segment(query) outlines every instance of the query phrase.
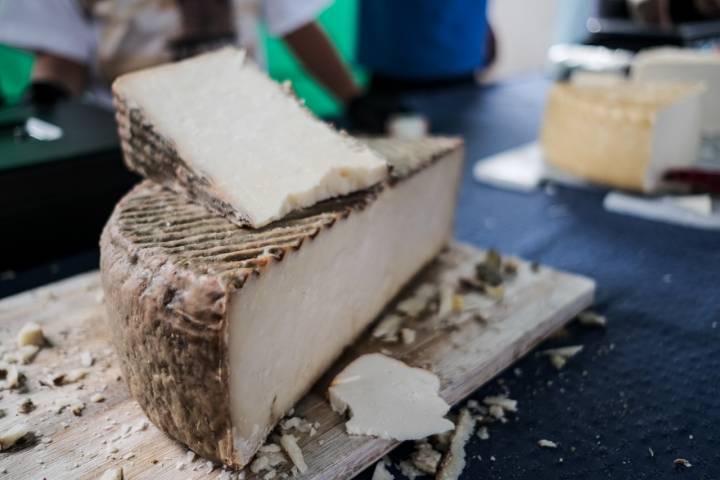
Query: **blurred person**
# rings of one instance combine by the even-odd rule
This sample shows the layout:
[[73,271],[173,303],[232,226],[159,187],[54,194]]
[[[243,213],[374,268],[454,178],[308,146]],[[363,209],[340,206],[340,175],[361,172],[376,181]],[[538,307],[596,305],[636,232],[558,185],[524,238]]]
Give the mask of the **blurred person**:
[[357,54],[358,62],[369,70],[371,76],[367,94],[349,104],[350,117],[365,130],[380,133],[389,117],[394,113],[407,111],[398,99],[400,94],[407,91],[466,85],[477,85],[479,76],[495,58],[495,41],[487,16],[487,0],[360,0]]
[[227,45],[239,45],[262,64],[263,60],[257,44],[258,17],[264,18],[271,34],[281,37],[308,71],[340,101],[346,103],[360,94],[360,90],[340,58],[336,49],[314,19],[332,0],[29,0],[0,0],[0,43],[34,52],[36,56],[27,97],[34,103],[46,104],[62,98],[88,93],[108,106],[111,101],[109,86],[116,77],[126,72],[188,57]]

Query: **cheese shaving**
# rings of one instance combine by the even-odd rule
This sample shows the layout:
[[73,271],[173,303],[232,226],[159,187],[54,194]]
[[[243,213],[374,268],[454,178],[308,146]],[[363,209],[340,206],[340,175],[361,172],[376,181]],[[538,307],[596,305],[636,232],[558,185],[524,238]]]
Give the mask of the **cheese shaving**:
[[465,446],[473,432],[475,427],[475,420],[471,414],[466,408],[460,411],[454,435],[451,441],[448,451],[442,461],[440,468],[436,477],[439,480],[457,480],[460,476],[466,465],[466,457]]

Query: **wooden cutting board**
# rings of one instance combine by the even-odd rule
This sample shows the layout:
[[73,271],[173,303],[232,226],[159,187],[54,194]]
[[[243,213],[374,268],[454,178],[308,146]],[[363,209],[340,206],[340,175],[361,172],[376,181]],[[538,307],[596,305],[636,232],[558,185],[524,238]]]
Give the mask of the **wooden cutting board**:
[[[187,449],[148,423],[141,409],[129,396],[109,341],[98,272],[90,272],[0,301],[0,331],[3,351],[13,350],[17,331],[27,322],[34,321],[42,326],[52,346],[43,348],[31,364],[18,366],[26,378],[25,392],[14,390],[0,391],[0,407],[7,415],[0,420],[0,431],[20,421],[26,422],[33,433],[28,440],[0,455],[0,471],[5,479],[97,479],[108,467],[121,466],[127,479],[186,479],[231,478],[222,469],[208,465],[202,458],[186,463]],[[433,370],[441,379],[441,394],[450,404],[456,404],[508,366],[592,303],[595,287],[592,280],[543,267],[533,268],[526,262],[518,261],[518,275],[506,284],[505,298],[497,300],[486,297],[475,304],[483,321],[471,320],[458,325],[439,328],[433,316],[408,322],[406,326],[417,330],[417,339],[411,344],[382,342],[367,335],[346,353],[326,376],[297,406],[295,414],[320,425],[315,436],[304,435],[298,439],[310,471],[295,478],[310,479],[351,478],[396,446],[396,442],[368,437],[351,437],[345,433],[343,420],[331,410],[325,396],[327,382],[345,364],[362,353],[382,351],[413,365]],[[420,283],[471,275],[475,264],[484,258],[485,253],[472,247],[455,244],[421,274],[395,301],[408,297]],[[43,386],[40,382],[51,375],[81,368],[83,352],[89,352],[94,361],[85,379],[63,386]],[[58,414],[61,404],[79,401],[86,404],[81,416],[75,416],[67,406]],[[17,413],[18,405],[29,396],[38,407],[28,414]],[[98,391],[106,399],[100,403],[89,400]]]

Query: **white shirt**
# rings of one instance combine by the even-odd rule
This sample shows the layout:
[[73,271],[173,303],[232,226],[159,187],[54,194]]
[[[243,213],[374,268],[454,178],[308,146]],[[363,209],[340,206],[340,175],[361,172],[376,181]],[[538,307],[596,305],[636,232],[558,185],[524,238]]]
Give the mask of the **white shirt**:
[[[102,103],[110,104],[109,84],[119,74],[172,60],[168,45],[179,33],[182,28],[181,15],[173,3],[166,0],[0,0],[0,42],[17,48],[54,54],[89,66],[91,73],[91,84],[87,92]],[[237,45],[247,49],[260,64],[265,62],[258,40],[258,19],[263,17],[271,34],[275,36],[283,36],[314,20],[332,0],[230,0]]]

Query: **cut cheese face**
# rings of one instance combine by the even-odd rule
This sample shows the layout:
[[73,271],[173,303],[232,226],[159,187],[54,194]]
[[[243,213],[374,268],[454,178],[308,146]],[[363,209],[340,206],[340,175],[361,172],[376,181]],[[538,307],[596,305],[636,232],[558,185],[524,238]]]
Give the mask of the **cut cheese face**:
[[701,86],[684,84],[671,86],[628,84],[606,87],[556,84],[551,91],[542,129],[542,146],[547,162],[565,172],[596,183],[629,190],[652,191],[660,188],[663,175],[668,169],[689,166],[695,162],[700,138],[700,100],[703,90]]
[[[157,427],[206,457],[236,467],[246,466],[276,424],[307,392],[344,349],[360,335],[409,280],[442,249],[451,236],[456,195],[462,164],[461,142],[453,139],[422,139],[419,144],[407,141],[372,144],[394,167],[394,176],[372,189],[320,203],[261,230],[239,227],[221,217],[208,216],[204,208],[152,182],[143,182],[121,201],[105,228],[101,242],[101,273],[113,339],[131,393]],[[407,168],[409,150],[422,157]]]
[[387,163],[363,144],[337,132],[315,117],[288,92],[248,61],[242,51],[229,48],[182,61],[121,76],[113,85],[121,140],[127,165],[137,172],[202,202],[205,206],[242,225],[261,227],[296,210],[313,205],[323,200],[367,188],[386,178]]
[[235,366],[230,375],[230,381],[237,450],[250,452],[260,445],[268,432],[268,419],[277,420],[292,407],[349,343],[361,333],[398,290],[423,264],[427,263],[449,238],[454,205],[454,183],[457,177],[457,165],[439,161],[381,194],[374,203],[351,216],[284,260],[280,268],[270,269],[254,282],[249,283],[231,299],[230,318],[233,323],[229,339],[230,363]]
[[713,51],[700,51],[692,49],[668,48],[660,48],[643,51],[636,56],[632,63],[632,76],[635,81],[645,83],[658,83],[699,82],[703,84],[706,89],[702,102],[702,125],[703,131],[713,136],[720,135],[720,53]]

